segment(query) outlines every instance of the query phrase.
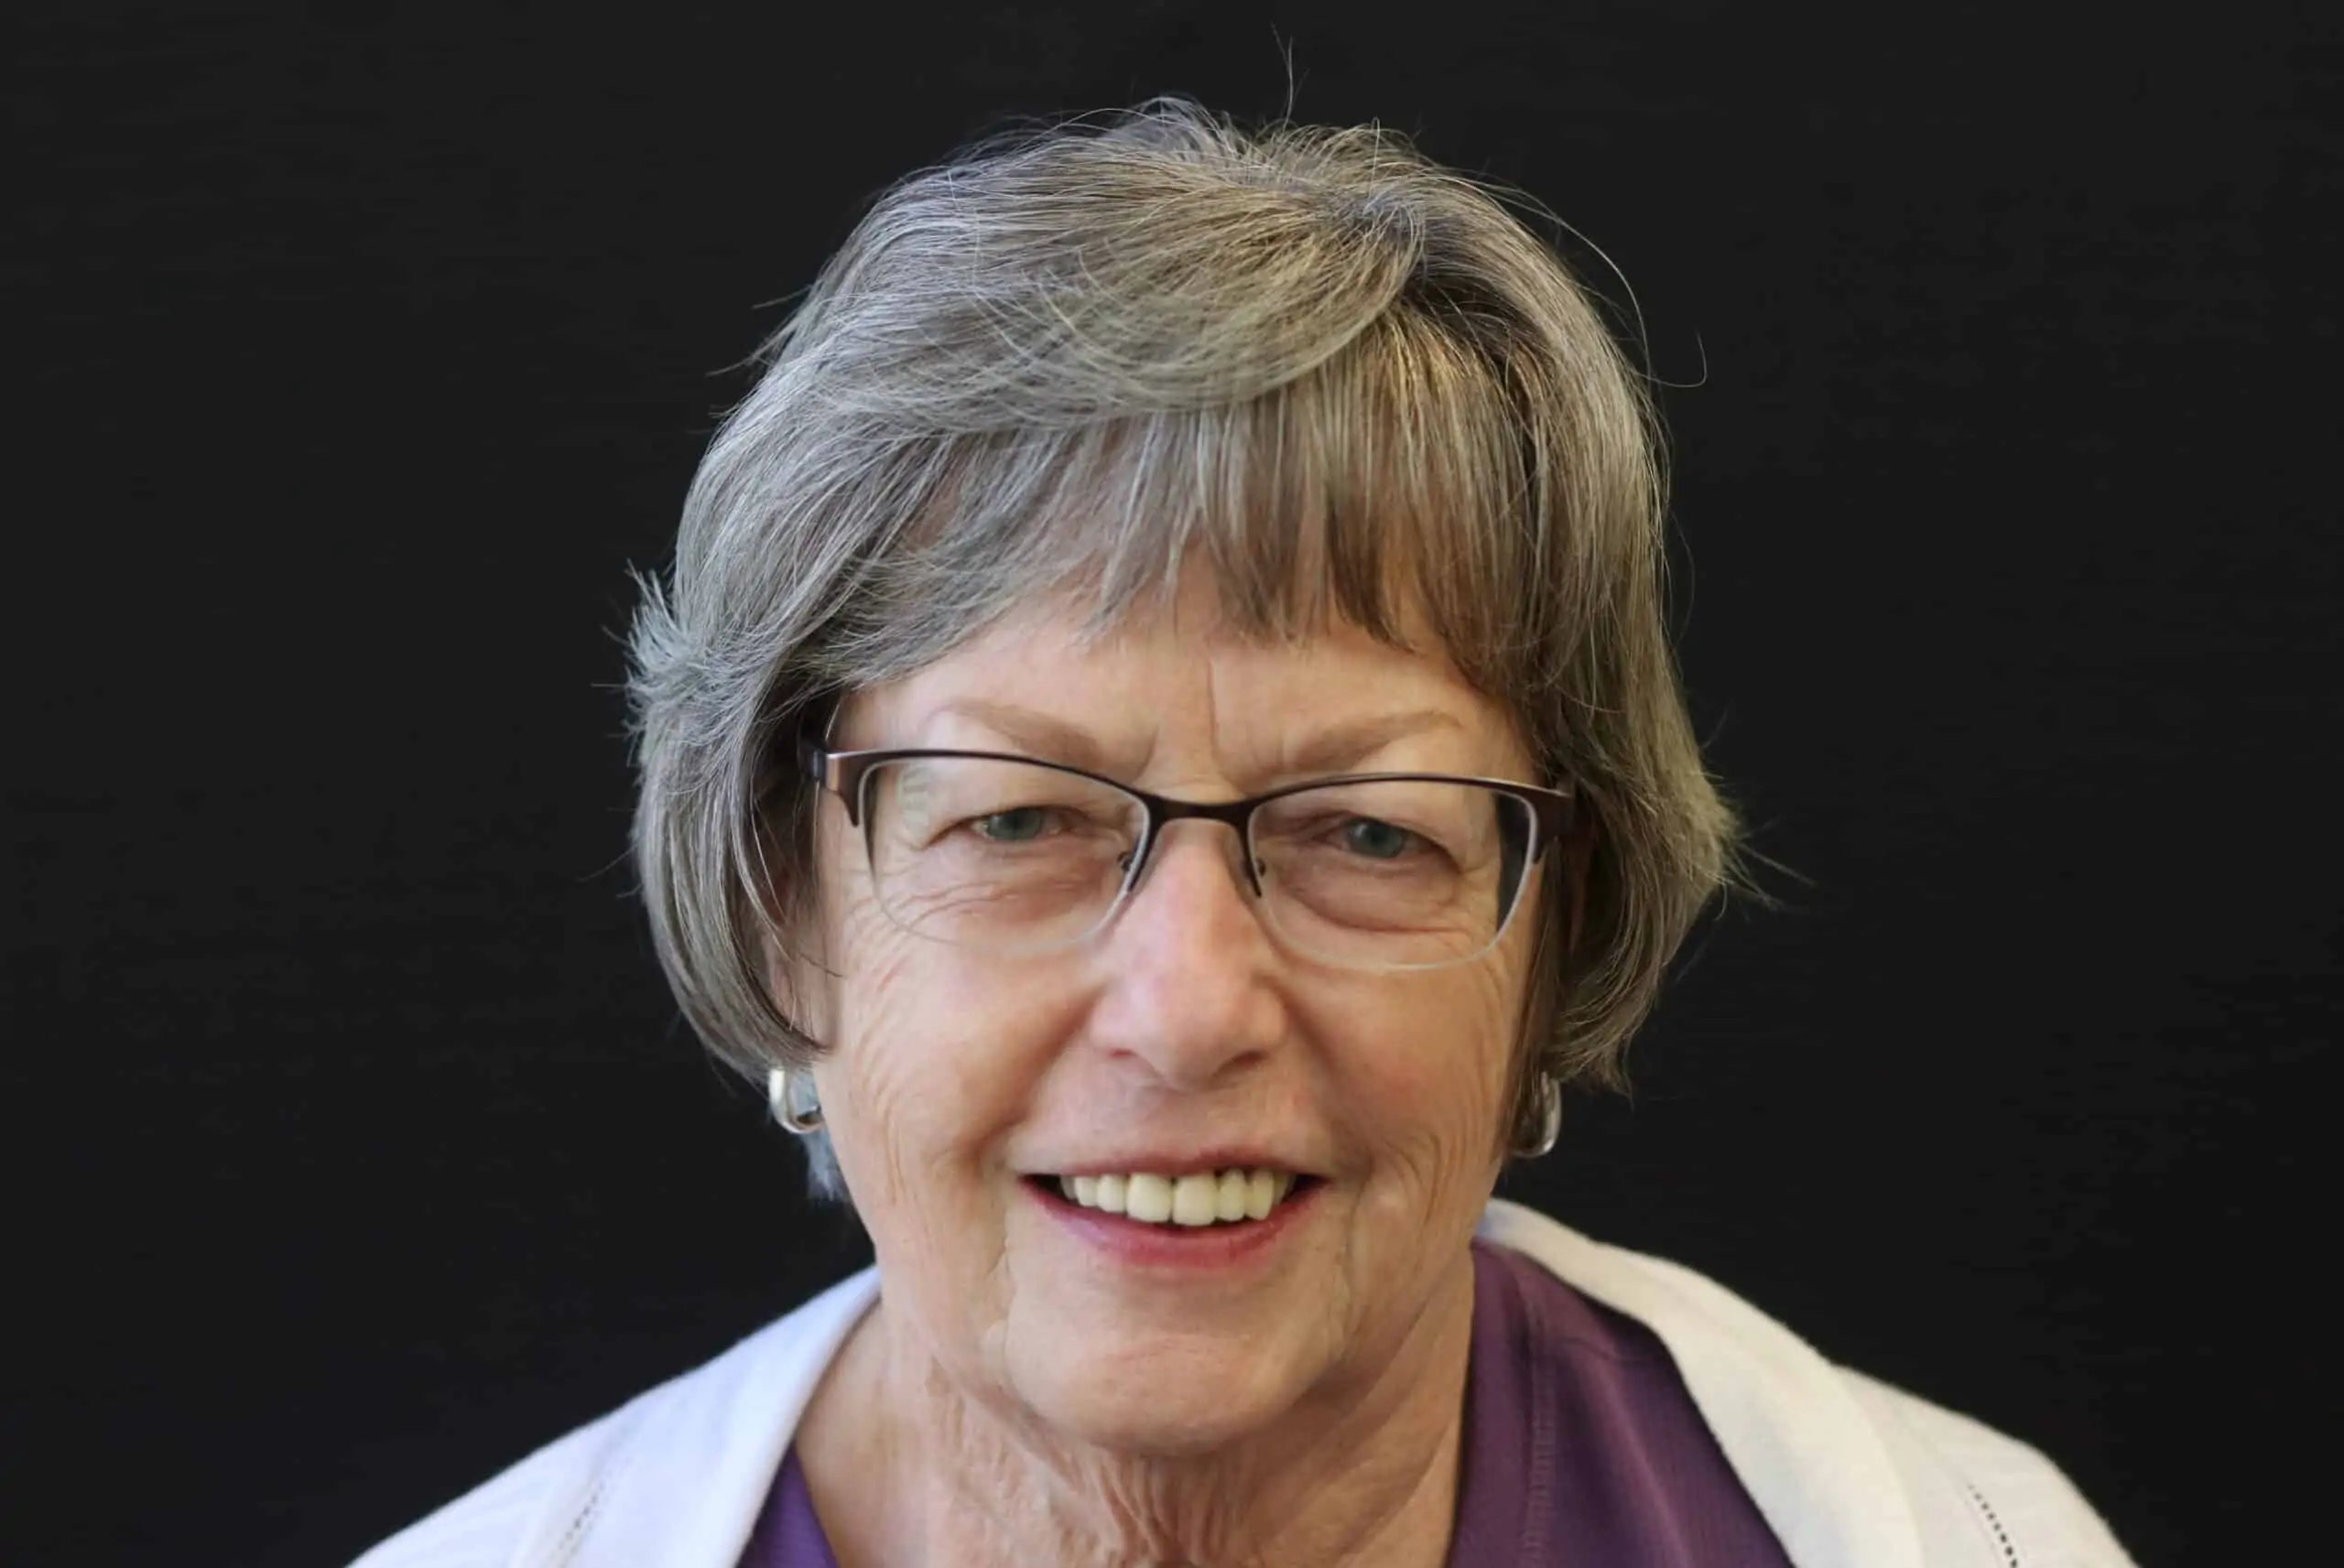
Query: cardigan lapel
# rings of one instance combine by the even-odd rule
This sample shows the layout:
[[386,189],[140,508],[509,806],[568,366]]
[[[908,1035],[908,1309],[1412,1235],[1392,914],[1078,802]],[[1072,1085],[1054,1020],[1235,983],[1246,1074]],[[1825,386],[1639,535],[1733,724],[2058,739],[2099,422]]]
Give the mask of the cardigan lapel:
[[836,1351],[879,1295],[877,1271],[866,1268],[694,1371],[645,1396],[635,1419],[615,1436],[584,1493],[552,1517],[541,1518],[536,1540],[514,1560],[517,1563],[573,1568],[736,1568],[798,1422]]

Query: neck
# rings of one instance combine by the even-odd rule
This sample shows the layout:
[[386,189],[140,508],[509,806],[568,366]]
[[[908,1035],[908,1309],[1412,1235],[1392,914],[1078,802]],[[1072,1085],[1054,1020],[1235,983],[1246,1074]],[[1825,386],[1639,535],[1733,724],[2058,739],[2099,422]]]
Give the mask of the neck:
[[1210,1454],[1169,1455],[1112,1452],[1063,1439],[1014,1407],[960,1387],[927,1351],[911,1327],[876,1307],[845,1349],[800,1430],[799,1456],[841,1567],[1033,1568],[1041,1563],[1162,1568],[1439,1568],[1452,1534],[1472,1314],[1470,1259],[1463,1260],[1408,1331],[1400,1351],[1351,1386],[1306,1398],[1271,1427]]

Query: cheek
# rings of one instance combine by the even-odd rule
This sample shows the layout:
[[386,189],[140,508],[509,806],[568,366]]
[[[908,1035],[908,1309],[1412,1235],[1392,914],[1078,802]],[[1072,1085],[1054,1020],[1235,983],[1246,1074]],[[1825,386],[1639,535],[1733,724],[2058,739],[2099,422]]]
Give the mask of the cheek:
[[937,1224],[964,1225],[1002,1206],[999,1143],[1029,1112],[1036,1086],[1069,1029],[1067,987],[1003,985],[997,963],[903,933],[874,909],[848,906],[839,910],[834,1014],[838,1024],[820,1076],[836,1104],[831,1133],[852,1195],[874,1228],[898,1211],[922,1231]]
[[1385,1151],[1396,1175],[1411,1185],[1477,1183],[1494,1176],[1507,1079],[1516,1041],[1520,987],[1499,965],[1467,967],[1446,974],[1401,977],[1389,987],[1364,992],[1324,1024],[1338,1089],[1362,1121],[1364,1144]]
[[839,925],[834,1036],[822,1072],[828,1102],[834,1106],[832,1135],[856,1201],[867,1213],[890,1207],[902,1195],[935,1193],[939,1169],[961,1155],[987,1119],[984,1076],[971,1068],[966,1001],[955,994],[949,966],[939,974],[918,941],[874,916],[849,910]]

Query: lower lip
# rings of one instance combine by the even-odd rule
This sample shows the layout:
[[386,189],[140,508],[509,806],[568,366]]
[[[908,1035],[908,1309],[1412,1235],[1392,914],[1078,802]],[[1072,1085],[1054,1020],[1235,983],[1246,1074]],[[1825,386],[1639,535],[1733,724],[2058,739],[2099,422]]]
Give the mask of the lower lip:
[[1316,1204],[1322,1184],[1314,1182],[1280,1201],[1264,1219],[1193,1227],[1137,1221],[1079,1205],[1057,1191],[1054,1184],[1028,1180],[1021,1184],[1044,1212],[1092,1248],[1125,1266],[1166,1271],[1210,1271],[1237,1268],[1264,1259]]

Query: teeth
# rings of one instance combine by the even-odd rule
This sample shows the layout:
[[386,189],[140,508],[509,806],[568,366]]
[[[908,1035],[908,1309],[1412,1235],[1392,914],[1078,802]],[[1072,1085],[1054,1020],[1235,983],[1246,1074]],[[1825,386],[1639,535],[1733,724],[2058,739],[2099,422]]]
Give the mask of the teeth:
[[1265,1170],[1255,1170],[1247,1176],[1245,1207],[1246,1217],[1253,1219],[1265,1218],[1282,1194],[1281,1177]]
[[1222,1173],[1215,1184],[1215,1219],[1221,1222],[1232,1222],[1245,1218],[1249,1182],[1246,1173],[1233,1169]]
[[1216,1173],[1196,1173],[1174,1178],[1150,1173],[1058,1177],[1059,1191],[1070,1201],[1084,1206],[1148,1223],[1198,1227],[1265,1218],[1291,1191],[1296,1179],[1292,1173],[1264,1169],[1232,1169]]
[[1218,1178],[1210,1173],[1183,1175],[1174,1184],[1172,1214],[1175,1224],[1194,1227],[1212,1224],[1216,1220],[1218,1202]]
[[1174,1186],[1172,1182],[1161,1175],[1136,1173],[1128,1177],[1125,1214],[1130,1218],[1149,1223],[1160,1224],[1171,1218],[1173,1214]]

